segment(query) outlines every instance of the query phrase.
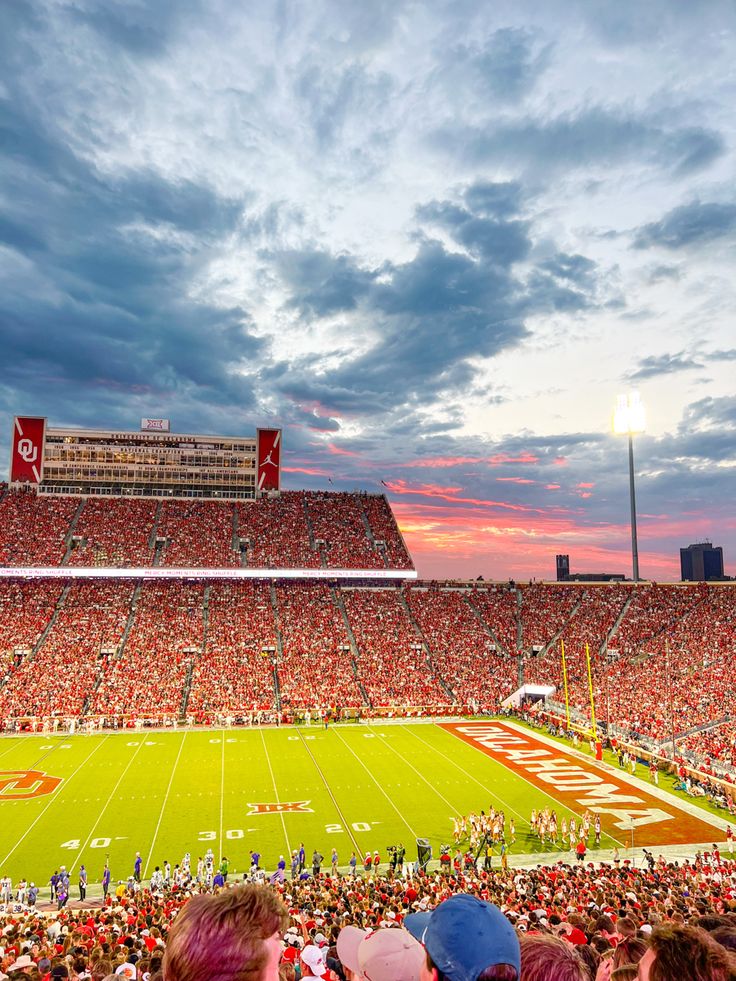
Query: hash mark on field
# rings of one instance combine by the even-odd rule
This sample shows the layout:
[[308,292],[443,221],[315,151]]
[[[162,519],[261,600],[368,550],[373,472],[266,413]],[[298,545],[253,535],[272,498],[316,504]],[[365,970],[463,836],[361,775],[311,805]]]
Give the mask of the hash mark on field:
[[[260,733],[264,751],[276,797],[276,802],[280,803],[277,786],[266,743],[263,729],[261,727]],[[291,855],[291,848],[286,828],[284,814],[280,811],[280,816],[288,853]]]
[[[410,761],[392,745],[389,743],[384,744],[403,762],[410,767],[429,788],[453,811],[458,815],[461,813],[444,795],[440,793],[436,786],[431,783]],[[402,786],[400,781],[397,786]]]
[[104,743],[111,737],[109,733],[104,739],[98,742],[96,747],[92,751],[73,772],[68,778],[60,783],[55,792],[51,795],[49,800],[45,807],[41,810],[36,818],[28,827],[25,832],[8,853],[0,862],[0,866],[4,866],[10,857],[12,855],[45,813],[57,799],[62,789],[65,789],[68,784],[85,765]]
[[165,793],[158,820],[152,841],[151,846],[142,877],[146,877],[162,820],[163,815],[176,771],[186,738],[187,732],[185,731],[183,735],[177,756],[173,766],[167,789]]
[[335,732],[348,750],[360,764],[393,808],[414,838],[419,837],[414,830],[381,785],[376,779],[368,768],[350,746],[335,727],[332,732]]
[[224,797],[225,773],[225,734],[223,728],[221,743],[221,777],[220,798],[219,833],[220,855],[224,855],[223,838],[223,819]]
[[116,791],[117,791],[125,775],[139,753],[141,747],[139,746],[131,757],[126,766],[120,775],[107,800],[103,807],[97,811],[97,818],[89,834],[82,847],[78,849],[76,854],[82,855],[87,847],[100,823],[102,816],[110,804]]

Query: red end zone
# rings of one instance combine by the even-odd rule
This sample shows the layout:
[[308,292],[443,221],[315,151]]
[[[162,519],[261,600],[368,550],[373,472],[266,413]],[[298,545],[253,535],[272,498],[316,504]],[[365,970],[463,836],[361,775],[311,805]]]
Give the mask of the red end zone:
[[691,815],[679,808],[675,800],[655,796],[637,783],[629,783],[619,775],[615,768],[605,764],[596,764],[536,738],[532,733],[499,722],[483,723],[444,723],[441,727],[483,752],[575,813],[582,814],[586,809],[601,816],[602,829],[617,841],[626,841],[633,827],[637,847],[710,843],[724,837],[720,828]]

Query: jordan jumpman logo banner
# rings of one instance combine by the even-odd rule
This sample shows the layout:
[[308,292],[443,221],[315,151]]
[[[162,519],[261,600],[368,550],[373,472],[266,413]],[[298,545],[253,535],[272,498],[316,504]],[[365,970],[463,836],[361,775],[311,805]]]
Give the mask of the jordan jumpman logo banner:
[[259,492],[263,493],[280,488],[281,429],[257,429],[257,485]]

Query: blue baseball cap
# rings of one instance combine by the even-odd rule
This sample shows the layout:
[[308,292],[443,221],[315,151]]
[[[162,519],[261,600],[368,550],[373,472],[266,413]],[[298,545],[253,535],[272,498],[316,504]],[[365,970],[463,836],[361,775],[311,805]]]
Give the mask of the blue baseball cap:
[[406,916],[403,925],[423,945],[437,968],[451,981],[475,981],[483,971],[492,966],[506,964],[515,967],[518,976],[521,970],[520,946],[516,931],[498,907],[468,894],[456,894],[446,900],[431,912],[420,912]]

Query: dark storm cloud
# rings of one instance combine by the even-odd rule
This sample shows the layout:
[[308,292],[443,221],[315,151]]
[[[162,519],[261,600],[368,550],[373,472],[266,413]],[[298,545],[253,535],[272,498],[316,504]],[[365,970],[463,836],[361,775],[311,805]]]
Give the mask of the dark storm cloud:
[[[350,255],[332,255],[320,249],[278,252],[272,257],[288,293],[287,305],[297,310],[307,326],[320,318],[352,311],[371,330],[369,349],[352,356],[342,353],[337,368],[324,369],[322,356],[315,356],[270,369],[269,374],[282,392],[298,402],[314,400],[336,412],[389,411],[403,405],[431,404],[441,392],[444,399],[459,393],[473,394],[477,358],[489,358],[520,343],[528,335],[525,318],[547,312],[578,313],[598,303],[599,279],[596,264],[582,255],[557,252],[537,265],[527,269],[533,245],[533,219],[520,217],[524,204],[518,184],[479,182],[460,190],[457,199],[435,200],[416,208],[416,254],[405,263],[385,262],[377,268],[366,268]],[[431,237],[434,230],[445,232],[452,244]]]
[[359,300],[366,295],[377,273],[360,269],[354,259],[347,255],[333,256],[323,251],[303,249],[284,251],[275,255],[275,267],[292,294],[289,305],[299,310],[302,314],[318,318],[332,315],[339,312],[354,310]]
[[661,355],[653,355],[642,358],[637,367],[630,372],[627,377],[631,380],[642,380],[660,376],[703,368],[703,363],[682,352],[674,354],[665,353]]
[[445,202],[434,201],[417,209],[417,217],[425,223],[444,228],[451,233],[454,239],[474,254],[482,256],[490,262],[505,266],[510,265],[525,258],[528,254],[531,244],[528,234],[528,223],[521,221],[508,221],[476,216],[456,205]]
[[657,246],[675,250],[733,236],[736,231],[736,205],[727,203],[705,202],[697,201],[674,208],[657,221],[645,225],[638,229],[633,245],[640,249]]
[[64,135],[19,90],[0,104],[1,154],[5,195],[0,221],[0,238],[16,257],[24,257],[14,287],[0,295],[0,335],[3,345],[3,376],[5,400],[12,405],[14,390],[23,406],[36,405],[51,417],[76,421],[88,417],[86,401],[99,407],[107,401],[110,420],[118,420],[121,400],[148,400],[148,405],[165,405],[167,415],[190,414],[197,397],[204,403],[201,413],[217,419],[225,403],[246,410],[253,402],[252,380],[240,372],[265,346],[253,333],[248,312],[235,306],[222,309],[188,299],[189,284],[220,238],[237,228],[242,206],[188,180],[172,181],[142,169],[130,176],[104,177],[72,151]]
[[516,28],[503,28],[493,32],[482,44],[462,45],[454,48],[448,53],[447,60],[462,65],[464,73],[470,73],[474,80],[474,91],[504,102],[516,102],[530,92],[548,65],[551,46],[538,44],[533,34],[528,30]]
[[[736,427],[736,396],[724,396],[722,397],[707,397],[690,404],[684,414],[680,430],[685,433],[689,433],[698,426],[698,439],[702,434],[702,426],[732,428]],[[733,455],[733,442],[730,449],[729,457]],[[733,431],[730,437],[733,441]]]
[[577,113],[548,119],[526,119],[484,125],[448,125],[435,131],[431,141],[437,148],[452,156],[460,156],[473,166],[500,163],[548,172],[562,168],[567,171],[597,164],[612,165],[632,161],[654,164],[680,176],[686,176],[709,165],[725,151],[725,144],[719,132],[698,126],[668,125],[659,119],[598,106],[584,109]]
[[465,189],[463,196],[468,207],[474,214],[484,217],[494,217],[498,219],[507,219],[520,213],[523,202],[523,189],[521,184],[515,181],[503,182],[494,182],[478,180]]
[[136,56],[149,57],[161,54],[185,18],[199,10],[202,5],[196,0],[179,0],[175,3],[163,3],[152,5],[127,1],[111,4],[103,0],[77,0],[64,6],[63,12],[72,24],[89,27],[101,39],[113,46],[121,48]]

